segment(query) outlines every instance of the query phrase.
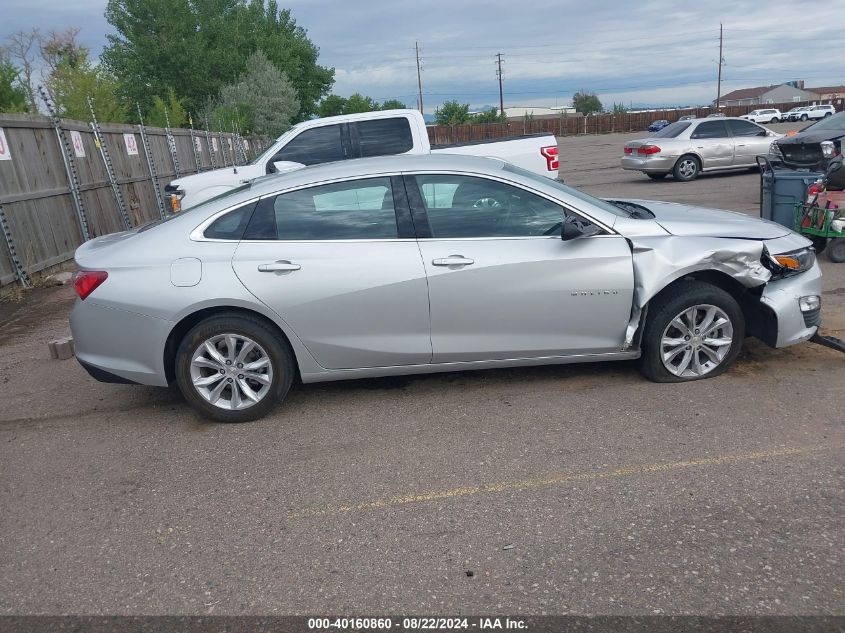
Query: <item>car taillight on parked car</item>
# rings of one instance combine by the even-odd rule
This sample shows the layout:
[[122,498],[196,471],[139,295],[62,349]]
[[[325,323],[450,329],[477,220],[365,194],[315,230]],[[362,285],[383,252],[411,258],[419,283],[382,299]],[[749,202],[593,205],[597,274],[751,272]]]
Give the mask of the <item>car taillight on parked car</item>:
[[547,162],[547,170],[551,171],[559,169],[558,146],[547,146],[540,149],[541,155],[545,157]]
[[632,154],[633,152],[633,148],[631,147],[625,146],[624,149],[624,153],[628,155]]
[[88,296],[108,278],[108,273],[105,271],[78,271],[73,278],[73,284],[76,291],[81,300],[85,300]]
[[660,152],[661,151],[660,147],[653,145],[641,145],[637,150],[637,154],[648,155],[652,155]]

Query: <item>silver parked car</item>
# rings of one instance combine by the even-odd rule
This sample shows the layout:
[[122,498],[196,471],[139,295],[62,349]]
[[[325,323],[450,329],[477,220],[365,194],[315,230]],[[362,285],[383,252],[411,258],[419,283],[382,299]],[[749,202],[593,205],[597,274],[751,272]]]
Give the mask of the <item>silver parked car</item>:
[[622,169],[641,171],[654,180],[664,179],[670,172],[676,180],[685,181],[693,180],[702,172],[718,171],[756,167],[756,156],[766,155],[772,142],[782,136],[755,123],[739,118],[722,118],[697,119],[675,122],[647,138],[626,143],[621,161]]
[[655,381],[678,382],[719,375],[736,357],[747,333],[779,348],[811,338],[819,325],[821,275],[808,240],[778,225],[739,214],[660,202],[601,200],[499,160],[446,154],[349,160],[261,178],[155,225],[91,240],[76,250],[78,301],[70,318],[78,360],[96,379],[164,386],[175,382],[188,402],[205,416],[222,421],[247,421],[264,415],[285,396],[293,383],[514,366],[638,358],[644,375]]

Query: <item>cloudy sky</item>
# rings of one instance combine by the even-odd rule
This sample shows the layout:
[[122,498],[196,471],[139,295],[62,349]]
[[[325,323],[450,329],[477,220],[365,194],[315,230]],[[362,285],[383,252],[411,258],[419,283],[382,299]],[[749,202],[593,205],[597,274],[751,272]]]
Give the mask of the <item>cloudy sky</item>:
[[[428,112],[447,99],[457,99],[476,107],[498,103],[494,56],[500,50],[504,55],[505,105],[565,105],[578,89],[594,90],[607,106],[614,102],[657,105],[705,104],[715,99],[720,20],[724,25],[723,94],[737,88],[804,79],[807,86],[845,84],[842,50],[845,0],[770,0],[751,3],[733,0],[707,0],[703,2],[594,0],[584,1],[421,0],[413,2],[390,0],[281,0],[321,50],[321,64],[336,67],[335,92],[344,96],[358,91],[380,100],[396,98],[415,106],[417,87],[414,42],[419,41],[422,51],[424,108]],[[98,54],[110,29],[103,16],[105,0],[76,0],[62,4],[52,0],[4,0],[0,37],[35,25],[43,29],[82,26],[82,42]]]

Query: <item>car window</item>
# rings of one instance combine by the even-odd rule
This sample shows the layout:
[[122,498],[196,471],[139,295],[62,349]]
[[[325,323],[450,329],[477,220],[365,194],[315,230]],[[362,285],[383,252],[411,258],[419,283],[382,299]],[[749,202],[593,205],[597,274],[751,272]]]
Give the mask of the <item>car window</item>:
[[763,128],[748,121],[732,119],[727,121],[728,126],[733,136],[742,137],[764,136],[766,132]]
[[677,121],[663,128],[652,136],[655,138],[674,138],[678,136],[692,125],[688,122]]
[[416,180],[423,198],[433,238],[513,237],[555,235],[560,231],[565,213],[561,206],[520,188],[496,181],[475,177],[455,175],[417,175]]
[[725,121],[709,121],[700,123],[692,133],[690,138],[697,139],[722,138],[729,136],[725,125]]
[[203,234],[205,238],[213,239],[234,240],[239,240],[241,239],[255,207],[255,202],[253,201],[235,209],[218,218],[210,225],[206,229]]
[[357,180],[306,188],[261,200],[244,235],[244,240],[334,240],[357,239],[393,239],[398,237],[398,232],[390,178],[383,177]]
[[281,161],[290,161],[310,165],[340,160],[344,158],[341,139],[341,125],[328,125],[306,130],[294,138],[277,153],[271,160],[272,162]]
[[405,116],[357,122],[357,127],[361,156],[366,157],[399,154],[407,152],[413,148],[413,140],[409,121]]

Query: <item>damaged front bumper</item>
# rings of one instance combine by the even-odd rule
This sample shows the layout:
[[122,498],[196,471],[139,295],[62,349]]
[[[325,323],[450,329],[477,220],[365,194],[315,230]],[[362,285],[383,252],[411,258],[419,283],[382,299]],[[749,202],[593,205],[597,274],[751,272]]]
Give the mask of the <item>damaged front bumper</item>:
[[[784,347],[809,340],[817,331],[820,324],[821,297],[822,293],[821,271],[816,261],[810,270],[790,277],[769,281],[764,288],[760,300],[761,307],[774,320],[762,331],[754,333],[772,347]],[[817,301],[807,299],[811,297],[818,297]]]

